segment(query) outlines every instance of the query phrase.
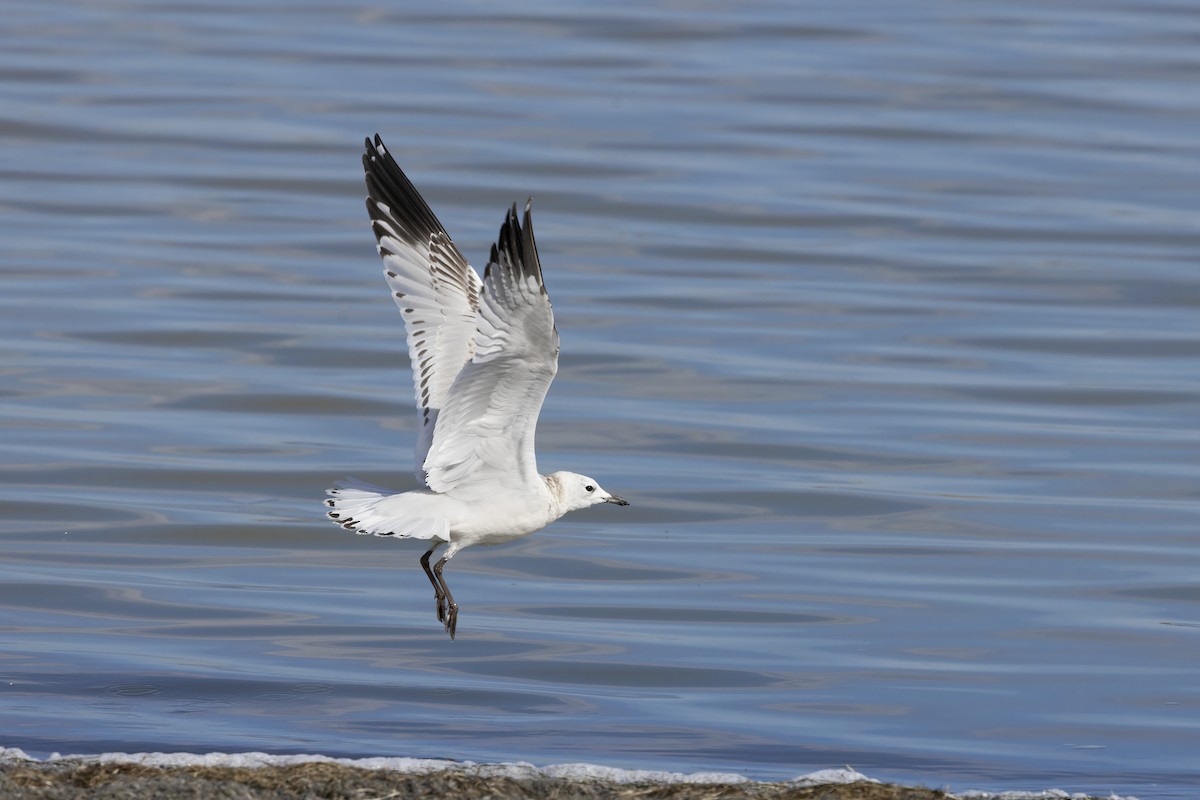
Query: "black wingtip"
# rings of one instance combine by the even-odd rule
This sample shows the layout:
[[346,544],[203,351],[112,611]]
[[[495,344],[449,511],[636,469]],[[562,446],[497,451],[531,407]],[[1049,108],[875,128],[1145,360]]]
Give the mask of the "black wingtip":
[[545,293],[540,263],[533,234],[531,216],[531,207],[532,197],[525,204],[523,216],[519,213],[517,203],[513,202],[507,211],[492,251],[488,269],[494,264],[498,264],[499,253],[507,254],[509,262],[519,274],[535,277],[541,287],[541,292]]
[[[401,168],[385,145],[381,136],[376,132],[373,140],[366,137],[364,141],[365,151],[362,158],[368,197],[368,210],[372,208],[372,202],[386,204],[390,216],[399,222],[399,233],[407,239],[427,244],[430,236],[441,233],[450,242],[449,236],[426,201]],[[372,211],[372,220],[381,218],[377,211]]]
[[364,142],[364,162],[381,157],[388,153],[387,149],[378,133],[375,133],[373,142],[371,137],[365,137]]

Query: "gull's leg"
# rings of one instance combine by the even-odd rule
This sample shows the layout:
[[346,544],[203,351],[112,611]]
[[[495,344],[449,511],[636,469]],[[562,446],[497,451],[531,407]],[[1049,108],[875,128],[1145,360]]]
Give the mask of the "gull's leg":
[[442,587],[432,571],[429,562],[430,558],[441,545],[442,541],[435,541],[433,545],[424,554],[420,560],[422,566],[435,591],[435,598],[437,615],[439,622],[444,622],[445,616],[444,606],[446,599],[446,595],[443,591]]
[[453,641],[455,635],[458,611],[458,607],[454,600],[443,575],[443,568],[447,561],[453,556],[456,551],[453,544],[446,555],[435,564],[433,571],[441,585],[441,589],[445,596],[446,614],[445,620],[441,615],[441,607],[439,603],[439,621],[443,621],[447,632]]

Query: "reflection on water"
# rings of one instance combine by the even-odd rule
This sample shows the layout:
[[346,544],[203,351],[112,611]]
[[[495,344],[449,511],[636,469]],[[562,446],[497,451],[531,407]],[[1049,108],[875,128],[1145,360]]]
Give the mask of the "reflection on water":
[[[0,606],[3,742],[36,754],[109,750],[252,750],[608,764],[777,778],[848,763],[872,776],[963,788],[1049,788],[1186,798],[1197,781],[1197,433],[1197,180],[1196,17],[1187,6],[1114,3],[1101,10],[1014,3],[923,10],[878,3],[869,13],[760,3],[733,9],[562,5],[420,13],[311,4],[140,4],[121,11],[16,2],[0,67],[0,229],[5,251],[0,309]],[[358,142],[382,131],[470,258],[481,260],[509,202],[534,194],[543,259],[563,341],[562,366],[538,432],[543,470],[582,468],[633,502],[627,514],[581,513],[519,543],[459,556],[460,638],[451,644],[435,624],[417,547],[339,533],[320,514],[323,489],[345,473],[405,490],[413,431],[407,361],[361,207]]]

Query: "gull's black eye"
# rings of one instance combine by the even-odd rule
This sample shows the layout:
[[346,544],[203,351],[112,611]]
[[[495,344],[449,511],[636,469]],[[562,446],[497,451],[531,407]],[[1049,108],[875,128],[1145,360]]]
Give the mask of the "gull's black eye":
[[594,491],[595,487],[592,485],[585,485],[585,490],[590,493]]

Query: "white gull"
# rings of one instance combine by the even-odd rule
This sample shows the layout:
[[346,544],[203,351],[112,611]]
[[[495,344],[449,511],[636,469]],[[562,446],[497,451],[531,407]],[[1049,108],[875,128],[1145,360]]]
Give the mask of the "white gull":
[[[466,546],[500,544],[534,533],[569,512],[603,503],[629,505],[625,500],[607,492],[592,478],[571,472],[538,473],[534,445],[536,424],[545,395],[557,371],[559,340],[534,241],[529,202],[519,222],[515,203],[507,213],[481,281],[377,135],[373,143],[368,138],[363,159],[368,195],[366,202],[389,287],[405,324],[420,427],[416,450],[416,472],[423,489],[396,494],[349,478],[328,491],[328,516],[340,526],[361,534],[429,540],[420,562],[434,589],[438,619],[454,639],[458,609],[442,574],[446,562]],[[450,545],[431,570],[430,557],[444,544]]]

